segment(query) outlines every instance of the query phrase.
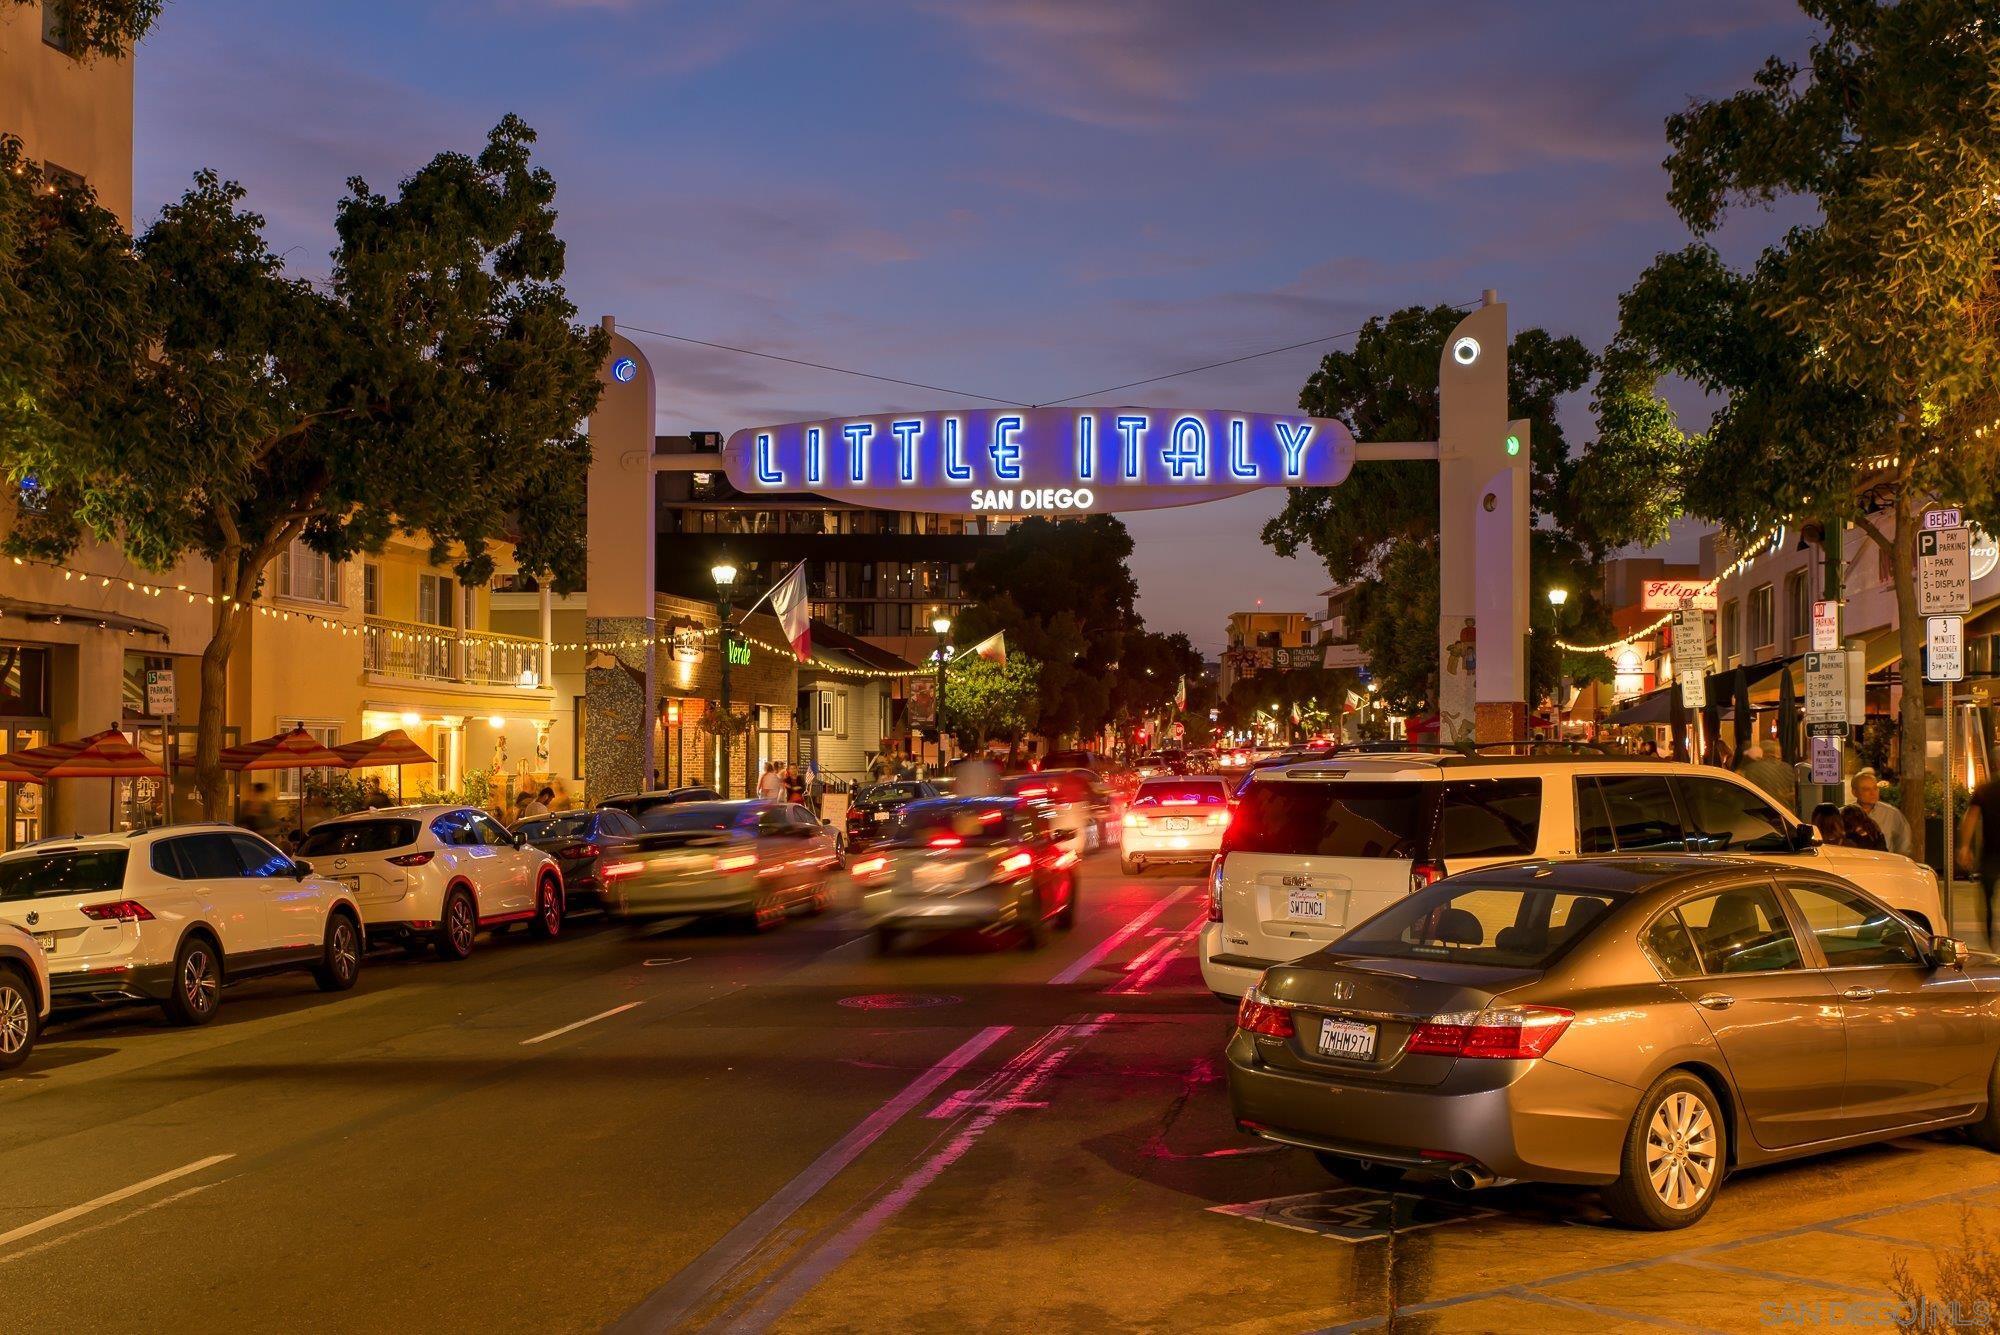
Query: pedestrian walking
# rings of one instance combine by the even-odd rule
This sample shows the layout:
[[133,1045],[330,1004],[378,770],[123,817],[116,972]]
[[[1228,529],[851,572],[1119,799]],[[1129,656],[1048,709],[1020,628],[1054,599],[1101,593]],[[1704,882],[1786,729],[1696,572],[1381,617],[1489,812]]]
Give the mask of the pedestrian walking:
[[1795,771],[1779,759],[1769,756],[1759,744],[1745,745],[1736,768],[1738,774],[1776,800],[1787,810],[1797,811],[1798,799]]
[[1960,870],[1976,874],[1980,884],[1980,900],[1986,941],[1990,949],[1994,939],[1994,897],[1996,884],[2000,882],[2000,837],[1989,837],[1986,832],[1990,828],[2000,829],[2000,778],[1991,778],[1974,789],[1967,809],[1957,851],[1956,864]]
[[786,792],[785,780],[780,768],[780,761],[767,761],[764,765],[757,784],[757,793],[760,798],[772,801],[783,800]]
[[1881,783],[1875,770],[1868,768],[1857,773],[1851,782],[1856,806],[1878,827],[1885,841],[1886,850],[1907,857],[1912,857],[1912,829],[1900,810],[1881,801]]
[[1887,851],[1886,840],[1880,827],[1857,805],[1851,804],[1840,809],[1843,836],[1843,846],[1869,849],[1875,851]]
[[1820,834],[1822,843],[1831,846],[1843,846],[1846,841],[1846,831],[1840,808],[1833,803],[1820,803],[1814,809],[1811,815],[1812,822]]

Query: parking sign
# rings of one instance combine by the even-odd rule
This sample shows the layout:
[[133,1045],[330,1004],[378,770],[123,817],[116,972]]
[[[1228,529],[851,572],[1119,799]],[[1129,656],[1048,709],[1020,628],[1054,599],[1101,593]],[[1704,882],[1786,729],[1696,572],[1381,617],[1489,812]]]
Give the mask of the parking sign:
[[1971,557],[1971,535],[1969,529],[1958,527],[1924,531],[1917,534],[1920,613],[1926,616],[1962,615],[1970,611]]
[[1963,618],[1958,615],[1926,618],[1925,680],[1936,682],[1957,682],[1963,680]]

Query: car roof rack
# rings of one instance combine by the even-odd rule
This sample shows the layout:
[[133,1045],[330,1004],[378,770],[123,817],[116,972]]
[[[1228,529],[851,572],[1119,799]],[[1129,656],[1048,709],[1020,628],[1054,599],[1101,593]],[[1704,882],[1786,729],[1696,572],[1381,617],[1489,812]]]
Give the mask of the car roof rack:
[[1499,748],[1519,748],[1531,751],[1543,749],[1574,751],[1596,756],[1620,756],[1618,751],[1599,743],[1569,740],[1531,738],[1477,743],[1469,749],[1475,754]]

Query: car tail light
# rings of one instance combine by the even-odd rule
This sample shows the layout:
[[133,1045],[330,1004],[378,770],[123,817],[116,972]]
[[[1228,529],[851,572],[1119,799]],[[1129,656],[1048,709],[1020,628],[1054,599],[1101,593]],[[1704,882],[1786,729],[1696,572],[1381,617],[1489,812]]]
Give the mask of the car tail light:
[[1274,1038],[1291,1038],[1294,1034],[1294,1025],[1289,1009],[1272,1003],[1254,986],[1241,1000],[1235,1021],[1237,1029]]
[[1222,897],[1224,882],[1224,859],[1219,856],[1212,860],[1209,882],[1207,921],[1220,923],[1223,919],[1222,908]]
[[137,922],[154,920],[154,915],[139,902],[129,899],[106,903],[81,906],[79,910],[85,917],[95,921]]
[[1574,1013],[1561,1007],[1517,1006],[1441,1014],[1415,1025],[1406,1046],[1408,1052],[1490,1059],[1526,1060],[1543,1057],[1572,1022]]
[[390,857],[386,860],[393,865],[405,867],[414,867],[426,865],[434,859],[435,853],[432,849],[418,852]]
[[1207,814],[1206,823],[1212,827],[1227,828],[1230,822],[1231,816],[1228,811],[1215,811]]
[[851,875],[858,878],[871,876],[884,872],[888,864],[888,857],[879,855],[858,860],[849,869]]
[[603,865],[600,869],[600,877],[607,882],[637,873],[643,868],[643,863],[636,861],[626,861]]
[[1044,786],[1024,786],[1018,791],[1018,796],[1025,799],[1044,797],[1050,793],[1050,789]]
[[961,837],[954,835],[941,835],[931,838],[928,842],[928,846],[935,848],[951,848],[960,846],[963,842]]
[[1442,863],[1430,862],[1418,862],[1411,865],[1409,890],[1412,894],[1444,878],[1447,873]]
[[754,853],[741,853],[718,856],[713,863],[713,870],[718,874],[748,869],[756,866],[758,859]]
[[573,859],[595,858],[601,856],[602,850],[597,844],[585,842],[573,845],[561,850],[560,856]]
[[1127,811],[1122,818],[1122,824],[1124,828],[1131,829],[1143,828],[1148,822],[1145,815]]
[[1008,855],[1000,860],[997,867],[997,874],[1004,879],[1018,876],[1028,871],[1033,863],[1033,856],[1025,850]]
[[1065,848],[1055,858],[1052,865],[1058,869],[1062,869],[1077,865],[1080,859],[1074,850]]

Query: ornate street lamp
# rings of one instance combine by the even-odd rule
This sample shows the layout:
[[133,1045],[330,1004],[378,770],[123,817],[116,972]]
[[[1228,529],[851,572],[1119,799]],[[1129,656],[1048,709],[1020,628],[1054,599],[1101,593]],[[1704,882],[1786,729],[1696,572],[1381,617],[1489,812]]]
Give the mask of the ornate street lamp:
[[947,638],[952,626],[950,617],[941,613],[933,618],[931,626],[937,636],[934,720],[938,752],[938,765],[941,772],[945,761],[944,737],[945,725],[945,673],[947,653]]
[[730,759],[730,665],[732,593],[738,570],[725,560],[712,567],[710,573],[718,592],[719,638],[721,649],[719,706],[716,732],[720,755],[720,767],[717,790],[724,799],[728,797]]

